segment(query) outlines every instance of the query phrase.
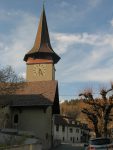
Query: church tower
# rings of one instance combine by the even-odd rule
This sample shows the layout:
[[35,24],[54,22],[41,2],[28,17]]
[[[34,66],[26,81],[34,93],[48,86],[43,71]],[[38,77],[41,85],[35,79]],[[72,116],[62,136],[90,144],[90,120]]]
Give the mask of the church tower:
[[30,82],[35,81],[44,81],[55,80],[55,65],[60,59],[60,58],[53,50],[51,46],[49,35],[47,23],[46,18],[45,9],[43,5],[42,13],[40,19],[40,20],[36,37],[33,48],[25,55],[24,60],[25,61],[26,61],[27,68],[26,75],[26,80]]

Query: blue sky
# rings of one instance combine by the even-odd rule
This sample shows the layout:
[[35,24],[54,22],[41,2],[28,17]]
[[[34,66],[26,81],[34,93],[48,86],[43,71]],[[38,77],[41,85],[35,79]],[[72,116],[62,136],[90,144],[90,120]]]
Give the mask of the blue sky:
[[[55,52],[59,54],[61,58],[59,62],[56,66],[57,71],[56,74],[56,78],[59,82],[59,86],[60,100],[74,98],[85,88],[95,88],[94,92],[98,94],[98,89],[103,86],[108,86],[108,83],[113,80],[113,0],[46,0],[46,6],[45,4],[46,14],[49,29],[52,46]],[[0,62],[1,66],[10,65],[14,68],[17,73],[25,76],[26,69],[26,65],[23,59],[26,52],[31,49],[34,43],[35,38],[38,26],[38,23],[42,8],[42,0],[24,0],[20,1],[16,0],[0,0],[0,57],[1,55]]]

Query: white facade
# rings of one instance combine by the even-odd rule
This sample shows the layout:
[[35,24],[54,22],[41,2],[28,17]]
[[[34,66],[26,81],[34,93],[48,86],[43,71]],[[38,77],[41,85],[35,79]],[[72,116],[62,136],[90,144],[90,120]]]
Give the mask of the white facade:
[[[67,124],[65,121],[65,125],[63,122],[63,124],[60,122],[59,122],[56,124],[55,116],[54,115],[53,122],[53,139],[56,140],[61,140],[61,142],[72,143],[77,143],[84,142],[88,141],[89,135],[89,130],[87,126],[87,125],[79,123],[79,124],[72,122],[74,123],[69,123],[67,120]],[[64,117],[63,119],[65,119]]]

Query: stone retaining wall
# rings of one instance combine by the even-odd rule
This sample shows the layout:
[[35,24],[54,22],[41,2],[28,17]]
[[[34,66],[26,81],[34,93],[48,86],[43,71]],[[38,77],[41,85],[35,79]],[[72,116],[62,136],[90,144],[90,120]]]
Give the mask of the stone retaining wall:
[[42,145],[40,144],[29,144],[27,145],[23,145],[15,146],[4,148],[0,148],[0,150],[42,150]]

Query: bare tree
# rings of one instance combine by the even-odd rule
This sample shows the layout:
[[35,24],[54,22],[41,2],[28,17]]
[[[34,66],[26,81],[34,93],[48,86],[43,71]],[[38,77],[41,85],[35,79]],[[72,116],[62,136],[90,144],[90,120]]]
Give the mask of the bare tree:
[[110,116],[113,106],[113,93],[110,97],[109,93],[112,91],[113,91],[113,82],[111,85],[111,88],[107,90],[104,88],[103,87],[100,91],[101,98],[94,98],[93,93],[92,95],[92,90],[88,89],[83,92],[79,94],[79,96],[83,96],[84,97],[83,101],[86,105],[84,106],[87,106],[83,108],[82,111],[88,118],[92,123],[93,124],[96,135],[96,137],[99,137],[105,135],[103,136],[107,137],[108,129],[108,125],[111,120],[112,122],[111,114]]
[[6,66],[8,67],[2,68],[0,70],[0,95],[6,94],[4,95],[9,94],[13,94],[17,89],[22,87],[23,85],[24,79],[16,74],[12,68],[11,66]]
[[[0,96],[2,97],[0,97],[1,98],[5,95],[6,96],[13,94],[15,94],[16,90],[23,87],[24,85],[24,79],[15,73],[11,66],[6,66],[8,67],[2,68],[0,70]],[[1,105],[0,106],[0,127],[3,128],[7,127],[7,124],[9,127],[10,113],[8,107],[4,107]],[[0,99],[2,104],[3,99],[1,99]]]

